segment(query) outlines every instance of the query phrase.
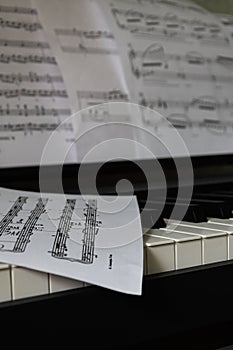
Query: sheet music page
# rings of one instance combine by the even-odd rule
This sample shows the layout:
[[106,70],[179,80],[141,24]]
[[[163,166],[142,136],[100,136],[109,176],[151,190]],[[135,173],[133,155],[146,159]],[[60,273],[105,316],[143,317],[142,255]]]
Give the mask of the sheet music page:
[[[45,145],[51,133],[55,130],[56,146],[53,151],[52,162],[56,164],[58,153],[67,151],[71,144],[75,127],[71,122],[60,125],[71,113],[70,104],[61,73],[54,55],[47,40],[45,31],[38,17],[38,13],[29,0],[0,0],[0,102],[0,163],[2,167],[9,166],[38,165]],[[76,162],[76,153],[73,149],[67,156],[66,162]]]
[[195,0],[198,4],[204,7],[218,17],[218,18],[221,23],[223,28],[228,34],[231,41],[233,41],[233,3],[229,1],[223,0],[219,1],[213,0],[204,0],[206,1],[200,0]]
[[[232,120],[233,112],[232,95],[233,73],[233,48],[230,33],[225,30],[217,17],[192,2],[175,0],[97,0],[109,21],[109,25],[117,40],[132,101],[157,111],[169,121],[171,125],[175,127],[185,142],[191,155],[197,155],[225,153],[232,153],[233,141],[233,124]],[[172,138],[169,128],[164,129],[152,115],[151,119],[141,118],[141,125],[155,134],[165,143]],[[182,156],[182,148],[180,153],[174,146],[173,156]],[[164,156],[163,152],[159,152],[157,156]]]
[[115,197],[80,196],[17,191],[0,188],[0,261],[37,270],[56,274],[130,294],[141,294],[143,267],[143,248],[141,222],[136,197],[121,196]]
[[[99,144],[102,140],[104,135],[110,139],[116,137],[116,130],[108,131],[100,126],[110,122],[129,123],[132,116],[123,114],[117,115],[106,105],[101,108],[94,108],[95,105],[111,102],[125,102],[129,101],[128,90],[119,54],[119,50],[114,37],[110,30],[105,16],[99,6],[99,4],[92,0],[81,0],[77,1],[69,0],[65,1],[59,0],[34,0],[34,4],[38,10],[40,18],[46,28],[49,35],[49,41],[63,74],[67,90],[71,100],[72,113],[76,113],[82,110],[76,118],[78,130],[77,140],[90,129],[95,129],[91,136],[92,144]],[[78,162],[82,162],[83,158],[90,148],[90,138],[87,137],[84,142],[77,144],[77,152]],[[96,162],[106,160],[111,154],[111,149],[106,147],[99,156],[96,154],[88,161]],[[130,139],[135,139],[134,131],[126,128],[122,128],[120,136]],[[125,148],[124,156],[129,159],[136,157],[137,150],[129,151]]]

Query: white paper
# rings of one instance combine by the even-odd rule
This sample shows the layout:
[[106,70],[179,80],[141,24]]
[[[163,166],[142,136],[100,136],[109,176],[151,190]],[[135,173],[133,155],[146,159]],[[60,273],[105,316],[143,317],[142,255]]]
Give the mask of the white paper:
[[[53,163],[56,163],[56,154],[69,149],[74,132],[75,126],[70,123],[65,123],[58,129],[61,122],[71,115],[70,103],[61,72],[46,37],[46,33],[38,17],[38,13],[29,0],[0,0],[0,163],[2,167],[9,166],[39,165],[45,144],[53,131],[56,135],[56,146],[53,151],[54,157]],[[71,152],[67,156],[67,162],[76,162],[76,154]]]
[[[61,69],[70,99],[72,112],[77,114],[75,118],[77,131],[76,140],[77,160],[80,164],[88,152],[105,139],[114,139],[118,137],[134,140],[136,136],[133,128],[124,127],[124,124],[132,122],[134,118],[128,113],[117,114],[105,103],[114,102],[129,102],[129,94],[119,54],[119,49],[105,17],[100,8],[98,3],[92,0],[67,1],[59,0],[34,0],[34,4],[38,11],[40,19],[46,29],[49,38],[49,42]],[[113,158],[113,146],[102,148],[101,153],[91,152],[85,162],[102,162]],[[124,151],[118,153],[127,159],[133,159],[138,158],[136,145],[132,148],[124,147]],[[114,122],[119,123],[123,126],[119,132],[114,129],[101,127]],[[86,134],[90,129],[94,132]]]
[[140,295],[141,291],[143,270],[143,247],[141,222],[136,197],[120,196],[116,197],[110,196],[97,197],[88,195],[84,198],[77,195],[45,194],[11,190],[0,188],[0,261],[37,270],[60,275],[126,293]]
[[51,47],[52,47],[63,73],[67,89],[71,98],[71,105],[73,113],[96,104],[111,101],[128,101],[128,92],[119,56],[118,48],[116,44],[115,39],[107,24],[106,19],[94,0],[81,0],[77,1],[69,0],[65,1],[59,0],[34,0],[34,3],[39,12],[40,18],[46,28],[49,38]]
[[[199,155],[223,153],[232,153],[233,145],[233,125],[232,121],[233,111],[232,98],[233,70],[233,48],[229,33],[225,30],[217,17],[191,2],[174,0],[99,0],[114,35],[117,40],[132,101],[158,111],[178,130],[186,145],[191,155]],[[151,131],[165,143],[169,143],[172,138],[170,128],[163,129],[152,115],[151,120],[141,120],[143,128]],[[174,147],[172,157],[185,155],[178,150]],[[167,156],[161,152],[156,156]]]

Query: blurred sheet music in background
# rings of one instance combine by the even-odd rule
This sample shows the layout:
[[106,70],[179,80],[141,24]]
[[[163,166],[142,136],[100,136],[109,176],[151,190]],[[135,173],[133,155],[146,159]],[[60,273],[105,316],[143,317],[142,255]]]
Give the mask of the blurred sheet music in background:
[[[0,25],[1,29],[0,40],[0,117],[0,160],[1,166],[11,166],[38,165],[45,145],[49,136],[71,112],[70,104],[62,75],[54,55],[47,40],[46,32],[40,22],[37,10],[31,6],[31,2],[26,0],[16,1],[12,0],[8,1],[2,0],[0,4]],[[54,151],[54,161],[56,164],[56,152],[69,148],[74,131],[74,125],[64,123],[57,133],[56,151]],[[66,161],[75,162],[75,154],[70,153]]]
[[[187,1],[145,0],[129,0],[125,1],[117,0],[102,0],[101,3],[114,35],[120,48],[122,61],[132,101],[158,111],[177,129],[183,138],[191,155],[227,153],[232,152],[232,135],[233,131],[232,114],[233,109],[231,85],[233,81],[232,69],[233,65],[233,57],[232,34],[218,17],[192,2]],[[149,120],[142,119],[142,126],[155,133],[157,125],[153,117]],[[157,131],[162,140],[169,139],[169,127],[164,134]],[[174,156],[183,156],[181,154],[174,152]]]

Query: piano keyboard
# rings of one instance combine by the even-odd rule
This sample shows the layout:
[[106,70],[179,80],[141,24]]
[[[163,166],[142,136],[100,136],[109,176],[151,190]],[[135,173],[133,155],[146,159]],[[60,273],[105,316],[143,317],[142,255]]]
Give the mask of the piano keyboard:
[[0,302],[4,302],[14,300],[30,297],[41,295],[49,294],[61,291],[83,287],[87,284],[76,280],[33,270],[16,266],[9,265],[5,264],[0,264]]
[[[176,220],[176,217],[172,220],[168,220],[166,214],[168,210],[165,205],[163,212],[165,215],[163,219],[165,224],[159,227],[156,223],[153,228],[148,229],[144,237],[144,244],[145,260],[144,274],[151,274],[175,270],[225,261],[233,259],[233,192],[226,191],[224,192],[219,191],[216,193],[194,193],[194,194],[183,221]],[[176,202],[174,197],[167,198],[169,205],[169,212],[170,214]],[[181,205],[188,205],[184,198]],[[150,207],[156,206],[156,201]]]
[[[186,205],[188,209],[183,221],[179,222],[175,217],[173,221],[167,219],[173,208],[175,201],[171,196],[167,201],[161,216],[151,228],[151,223],[153,219],[153,210],[156,210],[157,201],[151,202],[146,217],[146,222],[143,223],[144,239],[144,274],[149,275],[198,266],[225,261],[233,259],[233,192],[218,192],[216,193],[195,193],[194,197],[188,207],[184,200],[180,205]],[[68,278],[32,270],[21,267],[0,263],[0,301],[1,303],[34,296],[50,294],[83,287],[87,285],[86,283]],[[139,200],[139,207],[142,208],[144,204],[144,200]]]

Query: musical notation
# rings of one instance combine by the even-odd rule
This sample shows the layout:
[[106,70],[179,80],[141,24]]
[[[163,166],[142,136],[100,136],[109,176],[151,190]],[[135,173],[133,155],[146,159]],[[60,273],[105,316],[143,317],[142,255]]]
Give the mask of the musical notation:
[[[68,260],[72,262],[77,262],[85,264],[92,264],[94,261],[95,237],[98,233],[101,222],[97,220],[97,201],[93,199],[87,201],[84,211],[85,222],[84,227],[82,230],[83,235],[82,244],[79,248],[78,242],[74,242],[70,238],[69,231],[72,217],[76,202],[76,200],[71,200],[67,199],[66,203],[60,219],[58,228],[55,237],[52,250],[51,255],[56,258]],[[72,250],[72,243],[76,245],[76,249]],[[80,247],[80,256],[78,256],[79,252]],[[77,253],[74,255],[71,253]]]
[[[157,111],[163,111],[163,115],[166,114],[166,118],[158,119],[149,116],[149,114],[142,111],[142,121],[144,125],[150,126],[156,129],[160,126],[166,125],[167,126],[172,126],[178,129],[205,129],[213,133],[221,134],[226,132],[227,130],[232,133],[233,131],[233,122],[229,117],[228,121],[225,117],[223,120],[219,119],[219,115],[222,111],[225,116],[227,112],[229,116],[232,115],[233,109],[233,104],[229,100],[219,101],[210,96],[201,96],[197,98],[194,98],[189,101],[183,100],[175,100],[158,98],[154,100],[147,100],[142,93],[139,101],[141,105]],[[201,112],[208,113],[200,119],[201,120],[190,118],[190,110],[194,110],[194,114],[197,115]],[[210,113],[213,113],[212,119]]]
[[30,214],[25,222],[22,218],[17,221],[17,217],[23,209],[24,204],[28,201],[28,197],[18,197],[14,204],[11,208],[3,218],[0,223],[0,250],[5,251],[17,253],[21,253],[25,251],[27,245],[30,241],[30,237],[33,233],[36,224],[40,217],[45,211],[45,207],[49,199],[38,199],[36,205],[33,210],[31,210]]
[[[146,48],[144,51],[135,51],[130,43],[128,54],[131,70],[133,74],[137,79],[142,78],[146,82],[155,82],[173,84],[170,82],[175,80],[182,81],[197,81],[200,83],[208,83],[212,82],[215,83],[232,84],[233,80],[233,76],[229,74],[229,69],[232,69],[233,65],[233,56],[218,55],[212,58],[204,56],[198,52],[194,51],[187,52],[186,54],[174,54],[166,53],[165,49],[162,45],[155,43]],[[203,67],[208,68],[206,72],[196,70],[195,71],[189,71],[189,67],[184,64],[192,65],[199,68]],[[219,67],[223,67],[227,69],[226,74],[219,74],[211,73],[216,71],[215,66]],[[179,70],[181,62],[183,63],[183,67],[182,71],[174,71],[174,64],[176,64]],[[173,71],[169,68],[173,66]]]
[[39,198],[35,207],[31,212],[27,220],[23,226],[23,227],[17,234],[17,238],[14,245],[13,252],[24,252],[28,243],[30,242],[30,237],[33,233],[33,229],[34,229],[36,224],[40,217],[45,211],[45,207],[48,201],[48,199],[43,199]]
[[118,0],[118,2],[122,2],[126,4],[135,5],[133,4],[137,3],[141,5],[145,4],[156,5],[158,4],[165,5],[168,7],[183,11],[190,10],[200,14],[206,14],[206,10],[200,7],[199,7],[192,3],[187,2],[187,3],[182,2],[178,2],[167,0]]
[[0,63],[4,63],[8,64],[12,62],[15,63],[20,63],[25,64],[30,63],[49,64],[57,65],[57,63],[55,57],[51,56],[30,55],[14,54],[7,54],[1,53],[0,56]]
[[[82,90],[84,91],[77,91],[78,100],[82,110],[81,115],[83,122],[94,122],[101,123],[118,121],[119,122],[126,122],[130,120],[129,114],[122,114],[116,115],[111,112],[108,105],[106,104],[101,107],[94,108],[94,106],[110,102],[128,102],[129,98],[128,94],[120,90],[100,91],[88,91]],[[93,108],[87,108],[91,106]]]
[[48,43],[46,42],[21,40],[5,39],[1,38],[0,41],[0,46],[9,47],[14,47],[30,49],[49,49],[50,47]]
[[51,132],[55,130],[58,131],[62,131],[73,132],[74,129],[72,124],[70,123],[61,123],[63,124],[57,123],[34,123],[28,122],[30,123],[20,123],[14,124],[10,123],[4,124],[0,124],[0,132],[14,132],[12,133],[19,132],[23,132],[25,135],[29,133],[38,132]]
[[187,129],[196,131],[197,130],[201,131],[203,129],[207,131],[212,134],[219,135],[227,134],[225,133],[232,134],[233,132],[233,122],[230,120],[221,121],[216,119],[206,118],[200,121],[191,120],[187,114],[181,113],[172,113],[167,116],[166,119],[156,120],[152,117],[153,118],[146,118],[142,112],[142,122],[144,126],[149,126],[153,128],[157,133],[159,128],[168,127],[174,127],[179,130],[187,130]]
[[66,242],[69,237],[69,233],[68,235],[71,220],[76,202],[76,200],[68,200],[70,199],[66,200],[66,203],[61,216],[56,234],[54,241],[53,246],[51,253],[52,256],[56,258],[65,258],[67,255],[67,249]]
[[89,30],[87,31],[83,30],[79,30],[75,28],[70,29],[56,28],[55,27],[54,31],[57,36],[76,36],[81,38],[90,39],[114,39],[114,37],[112,33],[108,31],[96,30]]
[[[143,264],[143,245],[140,218],[136,197],[120,196],[116,204],[117,196],[111,196],[109,206],[114,202],[114,210],[106,210],[106,204],[110,197],[101,199],[97,196],[88,196],[84,198],[80,195],[67,195],[56,193],[43,193],[12,190],[0,188],[0,261],[9,264],[46,272],[117,290],[123,292],[138,294],[141,289]],[[111,255],[111,267],[108,261]]]
[[33,8],[25,7],[12,6],[8,6],[0,5],[0,13],[7,13],[20,14],[33,15],[37,15],[37,10]]
[[85,226],[83,230],[83,240],[82,255],[81,262],[87,264],[92,264],[94,260],[94,259],[95,237],[99,231],[99,227],[100,223],[97,219],[97,201],[95,200],[88,200],[86,204],[85,214]]
[[[221,26],[214,21],[205,21],[198,18],[181,17],[175,13],[169,12],[164,15],[157,13],[148,13],[144,12],[134,9],[127,9],[112,7],[111,11],[114,16],[118,22],[116,23],[123,29],[134,29],[138,27],[131,28],[130,25],[135,26],[142,24],[144,28],[149,27],[158,27],[162,24],[166,23],[166,28],[173,28],[188,29],[182,26],[183,25],[190,26],[194,31],[199,32],[203,32],[208,31],[211,33],[221,33]],[[122,23],[127,23],[129,27],[128,27]],[[123,20],[124,16],[124,22],[121,22],[119,19]],[[156,0],[157,4],[159,2]],[[121,18],[118,16],[123,16]]]
[[[15,166],[39,164],[45,143],[50,134],[54,132],[59,132],[60,145],[65,147],[69,145],[74,133],[74,126],[69,123],[62,123],[65,117],[72,114],[67,91],[65,87],[61,71],[53,54],[48,39],[41,22],[37,9],[31,7],[31,1],[23,1],[13,0],[9,1],[0,1],[3,6],[0,5],[0,27],[1,31],[0,46],[0,115],[1,119],[0,124],[0,162],[2,166]],[[25,145],[30,142],[30,150],[25,153]]]
[[184,4],[186,3],[177,2],[169,0],[141,0],[143,1],[147,1],[151,2],[155,4],[158,3],[164,5],[166,5],[170,7],[173,7],[180,10],[190,10],[196,12],[200,14],[206,14],[206,10],[205,9],[195,5],[195,4],[190,3]]
[[22,196],[18,197],[10,209],[5,215],[0,222],[0,237],[9,225],[22,209],[23,206],[26,202],[28,198],[28,197],[27,197]]
[[55,76],[48,74],[40,75],[34,72],[30,72],[27,74],[15,73],[3,74],[5,73],[0,73],[0,81],[4,83],[17,84],[17,85],[23,83],[21,82],[40,83],[42,82],[47,83],[52,83],[56,82],[60,83],[63,82],[63,78],[60,76]]
[[120,90],[100,91],[91,91],[83,90],[81,91],[77,91],[77,94],[80,100],[81,99],[91,100],[90,106],[96,103],[92,100],[97,100],[101,101],[99,103],[109,102],[114,101],[125,101],[125,102],[129,100],[128,94]]
[[28,89],[16,89],[12,90],[6,89],[0,89],[0,97],[2,96],[6,98],[26,97],[54,97],[67,98],[68,96],[66,90],[42,90],[38,90],[32,89],[34,90]]
[[8,103],[5,108],[0,105],[0,116],[12,116],[22,117],[20,116],[26,117],[30,117],[37,116],[35,117],[52,116],[70,116],[72,111],[68,108],[51,108],[45,107],[42,105],[36,105],[33,107],[31,107],[26,104],[22,105],[24,106],[16,105],[16,108],[11,107]]
[[132,71],[136,78],[143,78],[145,82],[151,82],[151,81],[160,83],[168,82],[168,84],[171,84],[171,80],[192,81],[197,81],[200,83],[204,83],[213,81],[214,83],[231,84],[233,83],[233,76],[229,75],[225,75],[206,73],[202,73],[194,72],[196,73],[188,72],[168,71],[162,70],[164,71],[159,71],[151,68],[153,64],[148,68],[144,66],[141,70],[139,68],[135,68],[134,64],[131,65]]
[[184,41],[190,44],[193,41],[188,39],[194,39],[199,41],[201,46],[202,45],[215,46],[223,47],[227,47],[230,45],[230,41],[228,37],[226,36],[223,37],[211,34],[201,34],[193,32],[189,34],[187,33],[182,32],[178,33],[170,30],[170,31],[165,29],[163,30],[145,30],[141,29],[143,30],[134,30],[133,33],[135,37],[144,38],[148,38],[166,41],[174,41],[182,43]]
[[90,54],[109,55],[117,55],[119,54],[117,49],[113,48],[96,47],[92,47],[81,44],[77,45],[79,46],[66,46],[62,45],[61,47],[62,51],[67,53],[84,54]]
[[146,98],[141,92],[139,101],[140,105],[154,109],[162,108],[165,110],[169,108],[172,109],[178,108],[182,108],[187,111],[189,108],[194,107],[200,110],[204,110],[213,111],[217,110],[226,112],[227,111],[233,111],[233,103],[226,99],[223,101],[217,101],[214,97],[210,96],[201,96],[196,98],[192,98],[188,100],[184,99],[185,100],[179,99],[176,100],[172,99],[163,99],[159,97],[156,99],[151,100]]
[[[115,45],[112,47],[108,45],[104,45],[103,43],[99,42],[99,39],[104,39],[111,40],[114,44],[114,37],[112,33],[106,30],[82,30],[74,28],[70,29],[71,28],[55,28],[54,30],[55,34],[59,37],[60,46],[62,51],[66,53],[86,54],[97,55],[118,55],[118,51]],[[78,36],[79,40],[78,46],[76,40],[68,46],[64,40],[63,42],[63,36],[66,37],[68,36],[77,38]]]
[[4,20],[4,19],[0,17],[0,27],[3,28],[20,29],[24,29],[25,31],[34,32],[38,30],[41,30],[42,28],[41,24],[37,22],[26,22],[16,21]]
[[182,42],[191,39],[199,40],[204,45],[217,45],[230,46],[229,38],[225,35],[220,26],[216,23],[210,23],[195,19],[189,20],[185,18],[181,18],[174,14],[162,16],[146,13],[134,10],[127,10],[113,7],[111,11],[117,25],[120,29],[130,31],[134,36],[143,37],[149,37],[166,40],[177,40]]
[[218,65],[223,66],[226,68],[232,68],[233,64],[233,56],[220,55],[216,55],[215,57],[206,56],[196,51],[190,51],[184,54],[178,53],[172,54],[174,53],[165,52],[165,48],[160,44],[154,43],[142,51],[135,51],[131,44],[128,45],[129,50],[128,53],[129,59],[133,62],[140,59],[142,67],[146,68],[155,67],[160,67],[169,68],[169,63],[172,61],[186,63],[197,66],[212,65]]
[[232,27],[233,25],[233,16],[231,15],[221,14],[217,14],[222,24],[227,28]]

